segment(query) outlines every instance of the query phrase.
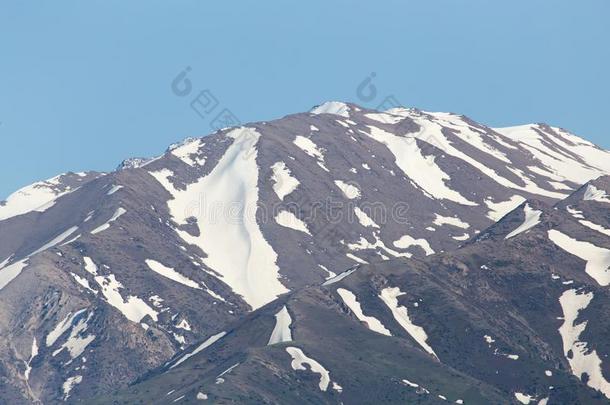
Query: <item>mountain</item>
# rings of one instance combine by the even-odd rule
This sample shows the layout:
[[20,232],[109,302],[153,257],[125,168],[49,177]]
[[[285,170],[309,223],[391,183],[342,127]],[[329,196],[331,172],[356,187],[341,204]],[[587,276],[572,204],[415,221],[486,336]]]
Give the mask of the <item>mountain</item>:
[[[515,314],[481,312],[480,301],[465,299],[477,289],[455,288],[463,283],[492,283],[494,276],[479,269],[445,276],[437,262],[479,249],[504,260],[532,260],[532,255],[518,254],[514,244],[537,233],[539,218],[570,224],[556,242],[588,241],[604,247],[608,237],[594,227],[610,228],[605,203],[606,178],[582,185],[610,172],[610,153],[564,130],[542,124],[500,129],[491,129],[464,116],[400,108],[381,113],[351,104],[328,102],[307,113],[222,130],[202,138],[188,138],[154,159],[127,159],[111,174],[65,175],[12,195],[0,209],[0,399],[12,403],[86,401],[95,396],[102,398],[134,381],[158,381],[157,368],[222,331],[252,330],[252,337],[231,333],[231,356],[260,353],[255,362],[235,370],[259,370],[260,361],[286,369],[284,355],[261,344],[283,301],[296,325],[306,325],[295,313],[298,300],[312,301],[312,316],[308,339],[297,337],[308,351],[324,336],[335,341],[346,334],[370,346],[365,351],[389,363],[397,356],[396,348],[384,340],[385,352],[374,353],[379,337],[360,330],[332,287],[320,285],[356,265],[359,270],[342,282],[349,283],[356,274],[366,274],[360,285],[350,285],[357,297],[378,278],[396,273],[398,288],[411,288],[408,268],[423,269],[421,287],[432,301],[439,296],[437,323],[459,309],[465,324],[499,338],[518,317],[525,326],[529,315],[505,304]],[[429,370],[430,378],[482,389],[481,397],[463,395],[473,401],[495,401],[517,388],[525,390],[523,378],[510,387],[472,370],[483,365],[483,355],[474,357],[466,369],[444,358],[444,351],[432,360],[395,329],[392,339],[407,351],[403,354]],[[514,294],[515,284],[530,292],[530,278],[517,278],[515,266],[529,262],[506,264],[511,270],[497,278]],[[596,394],[564,373],[557,386],[574,387],[576,397],[597,399]],[[515,338],[561,341],[557,331],[548,327],[540,337],[536,328]],[[233,397],[257,384],[240,380],[223,392],[210,395]],[[533,358],[539,348],[508,340],[501,343]],[[354,358],[362,368],[359,385],[381,371]],[[557,316],[557,298],[549,299],[539,316]],[[309,401],[335,401],[310,389],[293,395],[307,395]],[[519,222],[536,225],[527,232],[505,239]],[[550,365],[537,359],[522,367],[530,373]],[[330,345],[337,358],[353,357],[353,350]],[[535,249],[559,249],[548,234]],[[573,263],[573,281],[582,263],[566,253],[565,263]],[[256,394],[273,403],[274,384]],[[499,302],[514,300],[494,290]],[[29,194],[27,205],[19,202],[18,196]],[[403,391],[396,391],[387,398],[395,401]],[[330,321],[315,327],[317,317]],[[364,394],[365,386],[347,396]],[[386,384],[383,373],[377,383]],[[257,374],[245,372],[244,379]],[[304,378],[292,372],[290,378]]]
[[[574,216],[573,211],[606,213],[606,222],[597,225],[609,227],[607,201],[583,199],[582,189],[554,207],[539,201],[525,202],[479,236],[457,250],[420,259],[399,258],[367,265],[358,265],[327,282],[290,293],[188,349],[138,383],[109,398],[115,403],[168,403],[181,398],[180,403],[198,403],[204,396],[212,403],[453,403],[606,404],[610,395],[610,363],[606,362],[610,351],[608,310],[610,305],[610,238],[593,233]],[[610,189],[610,176],[587,185],[584,189]],[[569,201],[572,212],[562,208]]]

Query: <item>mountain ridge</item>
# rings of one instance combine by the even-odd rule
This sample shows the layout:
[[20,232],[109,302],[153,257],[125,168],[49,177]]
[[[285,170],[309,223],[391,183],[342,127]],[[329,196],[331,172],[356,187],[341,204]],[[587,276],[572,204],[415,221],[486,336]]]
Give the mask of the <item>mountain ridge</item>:
[[[449,318],[440,312],[424,321],[411,318],[408,322],[412,322],[418,325],[427,325],[428,337],[421,327],[417,335],[417,327],[408,329],[415,339],[422,339],[423,332],[424,340],[418,340],[420,347],[431,351],[425,340],[440,353],[440,361],[444,363],[448,362],[462,370],[484,369],[489,359],[484,360],[479,364],[472,364],[470,368],[463,363],[473,361],[471,356],[452,358],[463,343],[462,339],[467,339],[469,343],[465,347],[479,346],[483,348],[489,345],[492,355],[498,358],[494,367],[501,367],[502,373],[498,376],[475,373],[487,383],[492,385],[496,384],[498,397],[494,397],[494,391],[482,391],[491,396],[484,399],[475,397],[462,387],[462,391],[450,392],[447,388],[439,390],[442,383],[436,381],[435,385],[426,384],[424,390],[420,384],[412,381],[422,382],[413,376],[414,370],[409,370],[408,366],[402,369],[401,373],[409,372],[407,379],[396,375],[386,383],[386,401],[393,402],[407,399],[424,403],[437,403],[438,399],[442,401],[448,398],[453,402],[459,401],[467,403],[484,403],[493,399],[499,403],[512,403],[507,397],[512,394],[513,400],[522,403],[533,401],[540,404],[553,403],[566,403],[572,401],[579,403],[607,403],[599,393],[587,393],[576,386],[569,376],[570,366],[561,365],[573,358],[559,349],[559,354],[551,354],[557,347],[553,341],[544,342],[539,340],[541,330],[535,331],[530,328],[537,328],[527,317],[535,319],[538,324],[548,323],[548,319],[542,322],[537,310],[539,303],[532,309],[531,298],[528,298],[529,292],[541,287],[531,285],[519,299],[525,302],[520,305],[517,300],[509,304],[510,300],[504,301],[515,308],[528,313],[526,318],[511,313],[501,315],[504,310],[491,309],[495,314],[484,314],[490,310],[484,310],[485,306],[478,309],[465,303],[467,308],[461,308],[460,313],[470,316],[474,313],[479,313],[492,323],[506,317],[514,319],[504,324],[506,331],[513,329],[511,322],[525,325],[523,332],[531,335],[530,339],[518,339],[505,332],[499,337],[497,327],[491,337],[486,330],[479,333],[480,344],[472,343],[468,333],[459,338],[455,336],[444,336],[442,341],[433,337],[439,332],[429,323],[440,324]],[[385,300],[383,292],[391,293],[396,287],[384,288],[384,285],[396,286],[397,281],[387,281],[392,277],[399,277],[406,283],[404,270],[408,269],[409,278],[416,278],[408,282],[410,289],[401,284],[400,289],[408,292],[397,295],[408,297],[410,311],[421,311],[424,306],[437,306],[439,297],[433,298],[429,293],[422,295],[419,291],[424,284],[418,269],[421,265],[430,266],[426,262],[433,261],[435,269],[446,268],[449,272],[448,277],[454,282],[463,279],[457,273],[465,273],[467,279],[473,277],[467,275],[477,269],[482,279],[477,282],[477,289],[496,289],[501,286],[511,292],[510,283],[506,285],[498,284],[497,277],[523,277],[517,273],[523,267],[512,270],[505,274],[503,270],[495,277],[486,276],[497,266],[508,270],[506,263],[480,265],[484,260],[479,254],[461,253],[459,251],[467,251],[483,252],[474,241],[452,253],[442,254],[420,259],[397,259],[381,262],[375,265],[358,265],[352,270],[344,272],[345,276],[336,277],[322,286],[314,286],[293,292],[256,311],[236,325],[225,330],[222,339],[234,339],[234,334],[247,333],[253,336],[247,344],[262,347],[267,344],[264,335],[260,336],[260,327],[271,333],[272,325],[270,318],[281,308],[287,308],[291,315],[289,326],[292,333],[286,341],[274,343],[263,350],[277,352],[281,349],[291,347],[305,347],[310,354],[317,351],[316,339],[324,338],[330,346],[323,354],[313,356],[329,368],[331,376],[346,367],[342,358],[336,359],[331,352],[341,350],[336,346],[346,344],[327,335],[328,323],[316,318],[317,332],[303,331],[303,327],[311,327],[311,313],[300,314],[298,309],[302,304],[300,296],[306,294],[308,290],[327,289],[339,291],[357,291],[357,298],[360,303],[356,306],[343,298],[344,294],[326,301],[332,294],[328,295],[326,299],[318,298],[315,305],[327,307],[325,311],[332,311],[342,297],[346,305],[339,311],[346,314],[355,313],[356,320],[360,320],[361,327],[349,328],[345,326],[332,333],[350,329],[350,333],[355,333],[355,329],[370,330],[384,336],[391,323],[387,316],[380,317],[379,306],[371,301],[370,293],[366,290],[356,286],[360,283],[370,283],[370,287],[377,291],[382,290],[380,297]],[[266,388],[270,383],[273,387],[264,389],[253,387],[251,377],[244,379],[244,375],[234,371],[242,367],[249,368],[248,363],[256,360],[245,353],[231,371],[232,375],[220,383],[207,377],[208,373],[214,375],[216,368],[207,371],[211,366],[223,368],[217,362],[228,365],[235,362],[231,354],[225,361],[223,355],[219,358],[219,354],[244,343],[226,343],[220,347],[214,342],[200,353],[188,358],[189,363],[181,364],[181,359],[185,358],[184,354],[171,361],[164,367],[142,378],[131,388],[126,389],[111,398],[119,403],[128,403],[136,392],[136,398],[154,398],[167,392],[168,399],[181,397],[187,403],[193,400],[199,392],[205,392],[205,396],[219,402],[242,401],[265,402],[265,398],[276,398],[270,402],[280,401],[284,403],[297,403],[298,392],[284,391],[273,383],[274,378],[287,385],[286,377],[291,373],[287,359],[275,356],[272,361],[274,365],[262,365],[264,374],[271,368],[274,375],[264,380],[256,379],[256,384]],[[553,292],[556,308],[567,293],[585,295],[579,290],[591,291],[591,297],[601,295],[605,297],[603,302],[607,304],[608,294],[607,289],[600,289],[597,283],[578,271],[569,270],[571,266],[563,266],[560,261],[556,261],[549,254],[536,255],[544,264],[529,265],[527,272],[530,277],[535,275],[537,283],[545,283],[549,293]],[[565,210],[558,211],[542,202],[529,201],[524,203],[503,218],[508,219],[529,204],[536,208],[544,208],[548,216],[539,223],[515,236],[515,241],[508,241],[503,237],[497,240],[486,238],[478,241],[487,244],[509,244],[514,245],[529,244],[526,240],[536,240],[552,229],[561,229],[568,224],[556,224],[565,221],[573,222],[572,214]],[[336,395],[343,400],[359,402],[371,394],[364,391],[354,381],[348,382],[349,378],[343,374],[341,381],[341,391],[322,395],[325,391],[320,388],[322,396],[317,401],[334,403]],[[531,375],[532,371],[525,371],[530,366],[522,363],[536,362],[532,355],[540,356],[539,360],[547,365],[531,365],[540,376]],[[608,380],[588,383],[601,390],[605,390],[606,396],[610,395]],[[445,295],[449,289],[440,273],[437,277],[432,276],[434,282],[445,286],[440,289],[436,288],[436,292],[444,291]],[[381,370],[356,372],[352,370],[349,375],[366,375],[375,378],[377,374],[384,374]],[[364,322],[361,305],[367,304],[367,316],[381,326],[376,327],[371,323]],[[593,353],[598,349],[607,354],[607,340],[596,340],[597,346]],[[248,397],[241,385],[246,384],[256,395]],[[476,295],[488,302],[493,302],[496,297],[487,297],[479,291]],[[506,389],[507,381],[518,386],[512,386],[512,391],[502,395],[500,392]],[[539,353],[535,354],[522,345],[537,345]],[[249,328],[256,327],[258,331],[255,335],[250,332],[240,332],[244,327]],[[597,183],[602,182],[608,184],[610,180],[610,175],[592,182]],[[586,318],[599,320],[600,313],[589,313]],[[439,352],[439,345],[449,345],[452,350]],[[610,364],[604,363],[604,374],[610,374]],[[481,234],[488,234],[494,227],[503,226],[502,221]],[[515,253],[503,256],[528,260],[527,256],[522,259]],[[374,384],[367,382],[366,390],[377,389]],[[547,239],[545,250],[553,248],[553,243]],[[593,336],[603,337],[603,333],[588,336],[589,345]],[[194,370],[205,370],[194,379]],[[481,320],[470,323],[480,328]],[[418,363],[417,373],[426,368]],[[308,378],[301,383],[314,385]],[[346,395],[350,389],[356,391],[352,396]],[[360,349],[363,345],[359,342],[352,344]],[[458,333],[460,329],[453,326],[450,330]],[[379,267],[390,269],[390,272],[380,271]],[[472,261],[478,262],[481,268],[472,265]],[[393,385],[402,378],[403,384]],[[392,335],[398,330],[392,325]],[[560,332],[564,326],[555,325]],[[583,354],[592,349],[584,347]],[[182,381],[177,380],[175,376],[182,376]],[[371,318],[371,310],[375,314],[376,318]],[[517,373],[524,373],[524,377],[519,377]],[[380,393],[374,393],[378,401]],[[562,303],[564,314],[567,307]],[[192,348],[186,350],[186,353],[193,352]],[[299,322],[304,322],[308,326],[302,326]],[[539,268],[543,272],[536,274],[539,270],[534,268]],[[501,236],[508,234],[507,229]],[[559,272],[560,268],[568,273]],[[513,229],[515,223],[509,223]],[[527,283],[520,283],[524,288]],[[574,284],[581,284],[576,289]],[[599,375],[591,378],[600,379]],[[548,387],[544,387],[545,379]],[[520,371],[513,370],[516,366]],[[480,283],[487,279],[484,285]],[[606,247],[610,241],[606,240]],[[556,266],[549,266],[552,262]],[[444,399],[437,396],[441,394]],[[429,340],[430,335],[434,340]],[[333,367],[328,367],[329,362]],[[455,340],[455,344],[449,343]],[[244,372],[250,374],[250,370]],[[187,382],[184,386],[185,378]]]
[[[604,148],[575,135],[565,128],[553,126],[552,124],[545,122],[532,123],[512,125],[504,127],[486,127],[495,131],[522,128],[532,128],[537,127],[556,128],[563,132],[576,137],[585,143],[592,144],[598,149],[605,150]],[[393,111],[399,111],[404,110],[427,114],[444,114],[454,116],[476,125],[481,125],[468,115],[461,114],[453,112],[429,112],[413,107],[408,108],[404,107],[395,107],[384,111],[377,111],[381,113],[391,113]],[[153,160],[157,157],[134,157],[126,158],[116,166],[116,171],[137,168]],[[356,104],[348,102],[336,101],[326,101],[311,108],[309,113],[297,113],[285,115],[284,117],[278,118],[268,121],[258,121],[251,124],[270,122],[293,116],[298,116],[302,114],[309,114],[317,108],[322,107],[327,104],[338,104],[348,106],[354,106],[357,108],[361,108]],[[200,136],[188,136],[179,141],[173,143],[165,150],[164,154],[169,153],[173,150],[192,142],[203,139],[220,131],[216,131],[212,133]],[[13,192],[13,194],[40,183],[48,182],[65,175],[69,175],[73,172],[68,172],[59,174],[47,179],[43,179],[31,184],[25,186]],[[4,199],[0,204],[7,202]]]
[[[479,242],[508,263],[507,253],[534,234],[540,237],[529,242],[542,253],[560,252],[565,240],[590,241],[601,249],[607,247],[602,230],[608,228],[604,197],[610,187],[604,176],[583,186],[592,174],[610,174],[610,154],[553,128],[519,129],[518,141],[458,116],[407,109],[378,112],[351,104],[335,103],[307,113],[220,130],[211,135],[174,144],[162,156],[126,164],[124,169],[92,177],[70,192],[50,197],[53,204],[40,211],[34,210],[0,220],[0,375],[0,398],[13,403],[79,401],[103,397],[165,364],[190,346],[217,334],[229,325],[265,311],[287,293],[328,282],[354,266],[381,266],[399,275],[403,263],[422,263],[467,250],[499,220],[497,239]],[[555,224],[561,234],[542,234],[531,211],[540,211],[536,198],[561,211]],[[485,383],[487,399],[505,397],[511,390],[493,379],[476,377],[473,369],[459,371],[472,386]],[[607,277],[598,267],[586,265],[584,274],[563,270],[573,280],[592,287]],[[458,369],[457,364],[439,366],[423,360],[418,351],[406,350],[441,376]],[[452,305],[477,307],[447,292],[446,308],[437,314],[440,321]],[[439,278],[427,269],[424,287],[441,292]],[[596,298],[586,311],[607,309],[603,294],[591,289]],[[314,304],[316,316],[337,320],[338,315]],[[410,385],[399,380],[395,398],[421,398],[401,391]],[[557,314],[556,297],[545,302],[544,313]],[[267,327],[253,326],[261,340],[269,340]],[[591,323],[585,332],[599,337],[602,326]],[[473,326],[482,315],[476,311],[463,316]],[[275,353],[270,361],[284,371],[284,360]],[[347,302],[333,289],[328,302]],[[483,274],[474,281],[487,285],[495,281]],[[398,300],[387,290],[382,306]],[[541,281],[542,289],[556,295],[557,288]],[[542,367],[536,362],[522,366],[532,373]],[[448,273],[467,277],[460,264]],[[577,270],[583,262],[562,255]],[[515,264],[534,264],[515,253]],[[324,394],[307,392],[309,399],[324,400]],[[505,270],[504,283],[511,284],[513,273]],[[265,400],[274,401],[270,393],[257,389]],[[363,335],[349,322],[345,326],[364,339]],[[539,265],[528,273],[543,277]],[[504,284],[497,295],[507,302]],[[544,333],[557,341],[549,325]],[[502,243],[496,253],[490,243]],[[588,388],[576,389],[586,397]],[[439,268],[454,268],[440,261]],[[251,349],[237,345],[234,350]]]

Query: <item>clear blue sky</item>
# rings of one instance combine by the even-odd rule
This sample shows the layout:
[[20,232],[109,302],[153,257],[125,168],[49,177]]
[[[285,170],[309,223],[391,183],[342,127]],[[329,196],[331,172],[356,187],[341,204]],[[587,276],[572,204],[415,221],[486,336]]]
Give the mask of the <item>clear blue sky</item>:
[[[190,107],[188,102],[202,90],[209,89],[221,103],[216,111],[227,106],[242,122],[266,120],[305,110],[322,101],[332,99],[358,101],[355,88],[373,71],[379,98],[364,105],[372,106],[385,95],[394,94],[405,106],[464,113],[481,122],[498,126],[544,121],[567,128],[607,148],[610,144],[607,125],[610,103],[610,2],[606,0],[579,2],[559,0],[537,1],[442,0],[398,1],[319,0],[215,1],[30,1],[5,0],[0,3],[0,135],[2,155],[0,162],[0,200],[21,186],[66,171],[111,170],[125,157],[157,155],[173,142],[188,136],[208,134],[212,117],[200,118]],[[181,98],[171,92],[171,81],[185,67],[191,66],[192,95]]]

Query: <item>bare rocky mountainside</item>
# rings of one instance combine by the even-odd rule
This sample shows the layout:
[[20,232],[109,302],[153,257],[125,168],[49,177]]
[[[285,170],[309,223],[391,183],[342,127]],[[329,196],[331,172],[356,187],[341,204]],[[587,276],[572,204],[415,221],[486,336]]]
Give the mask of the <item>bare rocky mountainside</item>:
[[543,124],[493,129],[460,115],[398,108],[382,112],[330,101],[308,112],[223,130],[201,138],[188,138],[154,159],[128,159],[112,173],[70,173],[26,187],[0,203],[0,403],[160,403],[324,403],[601,404],[610,401],[610,153],[562,129]]

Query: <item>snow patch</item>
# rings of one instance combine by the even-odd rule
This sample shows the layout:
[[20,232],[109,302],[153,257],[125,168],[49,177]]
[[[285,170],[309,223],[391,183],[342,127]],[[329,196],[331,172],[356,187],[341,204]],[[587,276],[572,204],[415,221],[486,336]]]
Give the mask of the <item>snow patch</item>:
[[359,258],[351,253],[346,253],[346,257],[347,257],[353,260],[358,263],[363,264],[367,264],[369,263],[364,260]]
[[610,203],[610,198],[607,194],[605,190],[601,190],[597,188],[593,185],[588,185],[583,198],[586,201],[595,201],[599,202]]
[[35,255],[51,248],[61,243],[65,240],[71,235],[78,230],[78,227],[74,226],[57,236],[35,251],[28,255],[28,257]]
[[30,356],[27,362],[24,362],[26,367],[24,374],[26,381],[29,381],[29,378],[32,368],[31,364],[34,358],[38,355],[39,351],[38,345],[37,344],[36,337],[33,337],[33,341],[32,342]]
[[62,384],[62,390],[64,394],[63,399],[65,401],[69,398],[70,394],[74,387],[82,382],[83,378],[80,374],[76,376],[70,377]]
[[525,219],[523,223],[518,227],[506,236],[505,239],[509,239],[520,234],[525,232],[531,229],[540,223],[540,218],[542,214],[542,211],[532,209],[530,205],[526,204],[524,207],[523,211],[525,215]]
[[27,267],[27,258],[9,265],[5,265],[4,267],[0,267],[0,290],[1,290],[20,274],[25,267]]
[[176,328],[182,329],[187,331],[191,331],[191,327],[189,323],[186,319],[182,319],[181,322],[176,325]]
[[89,344],[95,339],[96,335],[90,334],[84,337],[84,334],[88,326],[89,321],[93,315],[93,311],[85,318],[83,313],[81,312],[74,318],[69,326],[71,328],[70,333],[66,341],[56,350],[51,354],[54,357],[65,349],[67,350],[72,360],[73,360],[81,355]]
[[79,285],[90,291],[95,294],[97,294],[97,291],[91,287],[87,279],[80,276],[72,272],[70,272],[71,275]]
[[292,357],[291,367],[296,371],[307,371],[306,364],[312,372],[320,375],[319,389],[322,391],[326,391],[331,381],[329,371],[322,366],[319,362],[305,355],[301,349],[294,347],[287,347],[286,350],[288,354]]
[[184,355],[175,362],[170,368],[171,370],[177,366],[190,358],[195,355],[206,349],[206,348],[211,346],[227,334],[224,331],[212,336],[205,341],[194,350],[191,352]]
[[54,329],[47,335],[46,340],[46,346],[49,347],[53,346],[57,339],[67,331],[72,325],[75,319],[86,311],[86,309],[82,309],[73,314],[69,312],[64,319],[56,325]]
[[370,330],[387,336],[392,336],[391,332],[377,319],[371,316],[366,316],[363,312],[361,306],[356,297],[352,292],[346,289],[340,288],[336,290],[338,294],[339,294],[343,301],[359,320],[365,324]]
[[322,150],[309,138],[303,137],[305,136],[298,135],[293,142],[293,143],[308,155],[320,161],[324,162],[324,155]]
[[591,277],[601,286],[608,286],[610,283],[610,250],[605,249],[588,242],[579,241],[570,237],[557,230],[549,230],[548,235],[550,240],[563,250],[581,259],[586,262],[585,272]]
[[592,292],[586,293],[580,293],[574,289],[565,291],[560,297],[559,301],[563,311],[563,317],[564,321],[559,330],[563,344],[564,354],[572,370],[572,374],[582,380],[583,374],[587,374],[587,385],[601,392],[608,398],[610,398],[610,383],[605,378],[602,371],[602,362],[596,351],[587,347],[589,343],[578,340],[586,328],[588,321],[576,324],[580,312],[587,308],[594,296]]
[[607,236],[610,236],[610,229],[604,227],[587,220],[579,220],[579,223],[588,228],[596,231]]
[[354,211],[357,218],[360,224],[365,227],[370,227],[379,229],[380,227],[362,210],[358,207],[354,207]]
[[96,282],[100,287],[103,295],[107,302],[118,310],[128,319],[133,322],[138,323],[146,316],[149,315],[156,323],[158,313],[141,299],[139,297],[130,295],[125,301],[118,290],[125,288],[117,279],[114,274],[104,276],[94,276]]
[[523,404],[526,405],[530,404],[531,402],[535,400],[535,397],[525,394],[517,392],[514,395],[517,400],[518,401]]
[[271,167],[273,171],[272,179],[274,183],[273,185],[273,189],[279,199],[283,201],[284,198],[295,190],[300,183],[297,179],[291,176],[291,171],[287,167],[285,163],[280,161],[272,165]]
[[[351,250],[355,251],[370,250],[374,250],[378,254],[385,260],[388,260],[389,258],[378,251],[378,249],[381,249],[392,256],[397,257],[404,257],[408,258],[412,257],[412,253],[401,253],[387,247],[381,239],[380,240],[379,231],[376,231],[372,234],[376,241],[373,243],[369,242],[366,238],[362,237],[355,243],[350,243],[346,246]],[[355,260],[357,261],[361,259]]]
[[307,234],[311,236],[311,234],[307,226],[303,221],[298,218],[290,211],[282,210],[276,215],[275,220],[278,224],[284,227],[299,231]]
[[196,139],[194,140],[189,140],[180,146],[176,147],[171,150],[171,154],[181,160],[188,165],[192,167],[197,164],[201,166],[205,163],[205,160],[191,157],[198,155],[199,149],[204,145],[201,139]]
[[584,215],[583,217],[583,212],[574,208],[570,207],[572,206],[567,206],[566,208],[567,212],[571,214],[574,218],[579,219],[585,219]]
[[[78,235],[65,242],[62,243],[61,246],[65,246],[70,244],[74,242],[79,239],[82,235],[83,234],[78,234]],[[61,254],[61,252],[58,252],[58,254]]]
[[427,342],[428,336],[423,328],[413,323],[409,316],[407,308],[398,304],[398,297],[406,294],[397,287],[389,287],[382,290],[379,296],[381,299],[391,311],[395,319],[402,328],[428,353],[434,356],[438,361],[438,357],[434,351]]
[[456,217],[448,217],[442,216],[438,214],[435,214],[435,219],[432,223],[438,226],[449,225],[451,225],[462,229],[466,229],[470,228],[470,224],[467,223]]
[[126,213],[127,211],[121,207],[119,207],[108,221],[100,226],[91,231],[90,233],[95,235],[103,231],[108,229],[111,225],[111,223],[115,221],[120,217]]
[[361,195],[361,191],[356,185],[339,180],[335,180],[335,185],[339,188],[346,198],[351,199],[355,199],[360,197]]
[[91,258],[85,256],[83,259],[85,266],[85,270],[91,274],[95,276],[97,275],[97,270],[98,270],[97,266],[93,261]]
[[113,185],[107,193],[107,196],[111,196],[112,195],[123,188],[125,188],[121,185]]
[[513,195],[509,200],[497,203],[493,202],[491,199],[487,199],[484,201],[486,205],[490,211],[487,213],[487,217],[493,221],[496,222],[515,209],[520,205],[527,200],[523,197],[518,195]]
[[159,274],[167,278],[184,285],[193,288],[197,289],[201,289],[198,283],[184,276],[172,268],[170,268],[154,260],[147,259],[145,262],[150,269]]
[[436,253],[431,247],[429,243],[426,239],[420,238],[421,239],[416,239],[408,235],[405,235],[393,243],[396,248],[406,249],[412,246],[418,246],[422,248],[425,252],[427,256]]
[[356,266],[333,277],[323,283],[322,286],[328,286],[336,283],[342,280],[357,271],[360,267]]
[[337,274],[331,271],[325,266],[321,264],[318,264],[319,269],[320,268],[328,274],[326,280],[329,280],[337,276]]
[[292,341],[292,336],[290,327],[292,323],[291,317],[285,305],[279,312],[275,314],[276,323],[269,340],[268,345]]

